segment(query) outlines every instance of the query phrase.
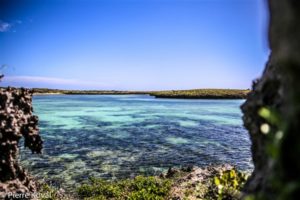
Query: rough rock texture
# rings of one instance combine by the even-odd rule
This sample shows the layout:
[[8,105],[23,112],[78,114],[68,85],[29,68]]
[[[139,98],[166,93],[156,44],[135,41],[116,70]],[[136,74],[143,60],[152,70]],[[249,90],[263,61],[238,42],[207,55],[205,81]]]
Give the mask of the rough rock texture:
[[36,192],[37,187],[35,182],[18,163],[18,159],[19,149],[18,144],[20,139],[24,136],[24,145],[30,149],[34,153],[40,153],[42,148],[42,141],[39,135],[38,128],[38,118],[32,114],[32,92],[27,89],[19,89],[9,88],[5,89],[1,88],[0,91],[0,198],[9,192],[18,193]]
[[255,168],[252,176],[246,187],[247,191],[256,191],[261,189],[265,185],[268,178],[267,174],[273,166],[272,161],[269,157],[267,150],[267,146],[270,141],[269,137],[261,132],[260,128],[262,124],[267,123],[266,120],[259,116],[258,112],[262,107],[267,107],[282,111],[283,99],[282,84],[282,78],[280,74],[278,74],[278,69],[273,65],[269,62],[267,65],[265,70],[261,79],[257,80],[253,83],[253,92],[251,92],[245,103],[242,107],[244,114],[243,118],[245,127],[249,130],[250,136],[252,143],[251,149],[252,153],[252,156]]
[[182,169],[170,168],[166,175],[164,177],[173,179],[174,182],[171,188],[170,194],[171,194],[170,199],[175,200],[183,200],[187,199],[190,200],[211,199],[206,196],[209,191],[208,187],[215,176],[219,174],[228,170],[234,169],[234,167],[230,165],[221,165],[219,166],[208,166],[203,168],[197,167],[191,168],[187,170],[186,169]]
[[[269,34],[269,42],[271,54],[262,77],[253,83],[253,90],[245,103],[242,107],[244,114],[244,121],[245,127],[249,130],[252,143],[252,151],[255,168],[252,176],[246,185],[245,190],[248,193],[260,195],[267,199],[293,199],[292,195],[299,194],[300,166],[300,162],[299,158],[300,152],[300,91],[300,1],[296,0],[269,0],[270,19]],[[265,119],[259,116],[258,111],[262,107],[267,107],[277,111],[284,125],[283,132],[283,136],[277,147],[279,154],[277,157],[271,157],[268,148],[279,128],[275,126],[271,126],[271,130],[269,135],[262,134],[260,128],[263,123],[266,123]]]

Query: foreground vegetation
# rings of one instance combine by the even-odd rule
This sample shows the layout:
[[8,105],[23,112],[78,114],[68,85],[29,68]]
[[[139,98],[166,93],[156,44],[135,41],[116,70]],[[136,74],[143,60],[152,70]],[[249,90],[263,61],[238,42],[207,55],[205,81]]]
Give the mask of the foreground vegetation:
[[153,96],[157,98],[175,98],[196,99],[245,99],[250,90],[245,90],[223,89],[204,89],[184,90],[180,90],[158,91],[128,91],[106,90],[60,90],[56,89],[38,88],[33,88],[34,94],[59,94],[74,95],[78,94],[83,95],[103,95],[107,94],[111,95],[115,95],[138,94],[147,94]]
[[142,176],[138,176],[133,179],[128,179],[116,181],[107,181],[102,179],[90,178],[88,183],[81,185],[76,191],[76,195],[70,196],[66,195],[62,195],[62,193],[46,185],[42,187],[42,192],[51,193],[53,197],[44,199],[44,200],[73,199],[98,200],[167,200],[171,199],[182,200],[195,200],[199,199],[212,200],[233,200],[238,199],[242,196],[240,191],[247,179],[247,174],[240,172],[235,168],[228,165],[224,166],[215,167],[197,168],[169,169],[168,173],[157,176],[152,176],[146,177]]
[[82,186],[78,188],[77,192],[78,192],[79,197],[86,199],[96,200],[101,199],[126,199],[131,200],[154,199],[161,200],[165,199],[169,196],[169,192],[171,188],[171,181],[168,179],[163,179],[156,177],[148,177],[138,176],[133,179],[128,179],[120,181],[115,182],[111,182],[105,181],[101,179],[90,179],[90,183]]

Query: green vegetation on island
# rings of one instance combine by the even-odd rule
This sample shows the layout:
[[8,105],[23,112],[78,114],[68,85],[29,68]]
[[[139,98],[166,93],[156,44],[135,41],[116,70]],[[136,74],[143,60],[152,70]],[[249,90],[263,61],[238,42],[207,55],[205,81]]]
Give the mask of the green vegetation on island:
[[194,99],[245,99],[250,91],[251,90],[227,89],[203,89],[181,90],[177,90],[155,91],[132,91],[110,90],[61,90],[57,89],[37,88],[33,88],[33,92],[37,95],[48,94],[54,94],[77,95],[118,95],[141,94],[147,94],[153,96],[157,98],[171,98]]
[[56,94],[75,95],[119,95],[138,94],[148,94],[151,92],[137,91],[130,91],[112,90],[67,90],[57,89],[39,88],[32,88],[33,92],[35,95],[52,94]]
[[245,99],[250,91],[250,90],[227,89],[226,89],[195,89],[191,90],[176,90],[164,91],[154,92],[150,94],[158,98],[173,98],[194,99]]

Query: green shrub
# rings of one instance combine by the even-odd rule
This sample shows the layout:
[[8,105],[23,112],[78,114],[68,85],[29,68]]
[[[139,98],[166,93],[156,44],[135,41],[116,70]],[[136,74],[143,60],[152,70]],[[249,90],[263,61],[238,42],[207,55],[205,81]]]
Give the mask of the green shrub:
[[233,169],[224,171],[225,172],[221,172],[217,175],[211,181],[210,185],[208,188],[208,193],[206,194],[206,198],[208,199],[227,200],[240,199],[240,195],[241,195],[240,191],[248,178],[248,175],[239,171],[234,168]]
[[58,193],[58,189],[51,186],[47,184],[42,184],[39,189],[39,193],[40,195],[39,199],[42,200],[59,200]]
[[171,186],[171,180],[163,179],[155,177],[148,177],[138,176],[133,179],[128,179],[115,182],[111,182],[100,179],[91,178],[89,184],[85,184],[79,187],[77,190],[78,195],[82,198],[91,200],[108,199],[113,199],[144,200],[162,200],[166,198],[169,194]]
[[122,197],[122,193],[121,189],[118,184],[119,183],[105,181],[101,179],[91,178],[90,177],[90,182],[89,184],[85,184],[79,187],[77,190],[78,195],[83,198],[92,197],[96,197],[91,199],[103,199],[110,198],[119,199]]

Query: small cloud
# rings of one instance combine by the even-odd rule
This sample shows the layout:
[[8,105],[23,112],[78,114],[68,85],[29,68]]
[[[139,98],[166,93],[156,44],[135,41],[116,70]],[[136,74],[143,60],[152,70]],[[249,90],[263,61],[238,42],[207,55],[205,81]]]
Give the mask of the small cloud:
[[78,82],[77,80],[69,79],[65,79],[49,77],[30,76],[29,76],[10,76],[6,77],[7,82],[8,81],[17,82],[31,82],[40,83],[57,84],[68,84],[72,85],[73,84],[77,84]]
[[3,79],[3,84],[4,82],[7,86],[8,85],[19,87],[49,87],[72,88],[102,88],[112,86],[105,83],[82,80],[72,79],[68,79],[52,77],[32,76],[7,76]]
[[0,21],[0,32],[7,32],[8,31],[12,28],[12,24],[6,22]]

